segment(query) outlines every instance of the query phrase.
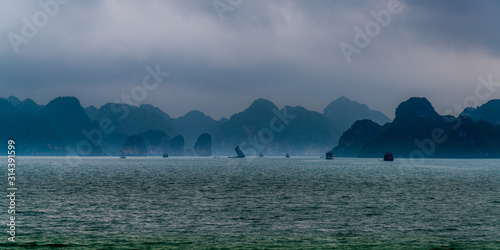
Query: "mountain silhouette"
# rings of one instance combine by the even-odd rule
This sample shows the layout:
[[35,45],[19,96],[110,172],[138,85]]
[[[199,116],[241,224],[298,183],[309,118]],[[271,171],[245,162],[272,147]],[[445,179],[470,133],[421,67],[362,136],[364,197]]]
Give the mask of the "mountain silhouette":
[[209,134],[205,133],[199,136],[195,144],[194,149],[197,156],[211,156],[212,154],[212,138]]
[[58,97],[51,101],[39,111],[40,115],[47,118],[50,122],[52,127],[63,139],[68,144],[72,145],[77,143],[85,138],[82,132],[85,129],[91,129],[91,122],[77,98],[73,97]]
[[[496,127],[489,123],[481,120],[476,122],[466,117],[455,118],[450,116],[442,116],[437,113],[427,99],[414,97],[400,104],[396,110],[396,116],[393,122],[385,124],[378,133],[361,133],[357,135],[349,130],[340,138],[349,138],[350,143],[356,141],[358,152],[354,150],[346,151],[346,144],[342,142],[333,150],[341,155],[367,157],[381,157],[386,152],[393,152],[396,157],[403,157],[434,158],[438,157],[453,158],[481,158],[500,157],[500,127]],[[350,128],[355,129],[359,124]],[[361,142],[363,146],[359,149]]]
[[102,106],[98,111],[95,120],[99,121],[103,119],[109,119],[115,127],[114,133],[123,133],[130,136],[143,134],[149,130],[158,130],[163,132],[171,138],[177,134],[168,121],[156,114],[139,107],[123,104],[108,103]]
[[201,134],[206,133],[212,132],[213,128],[216,123],[214,119],[200,111],[196,110],[187,113],[187,114],[176,119],[172,119],[171,123],[177,133],[183,135],[185,140],[186,146],[190,147],[194,146],[196,141]]
[[7,98],[1,98],[1,99],[6,101],[12,104],[14,107],[21,103],[21,100],[18,98],[14,96],[10,96]]
[[[260,130],[268,127],[271,120],[275,115],[274,110],[278,110],[277,106],[268,100],[264,99],[257,99],[245,110],[230,117],[228,121],[222,124],[216,129],[214,139],[214,145],[216,154],[231,155],[233,154],[235,146],[239,145],[244,142],[250,137],[256,138]],[[259,147],[257,150],[258,151],[263,147]]]
[[89,118],[89,119],[93,120],[91,121],[97,120],[98,112],[99,114],[99,109],[92,105],[93,106],[90,106],[84,109],[84,110]]
[[357,120],[347,131],[343,133],[339,140],[338,146],[333,149],[333,152],[335,155],[352,157],[358,156],[366,141],[367,141],[373,138],[381,131],[382,127],[378,124],[370,120]]
[[369,109],[365,104],[361,104],[355,101],[350,100],[346,97],[341,97],[330,103],[324,110],[323,114],[331,120],[334,125],[336,130],[343,132],[347,130],[354,122],[359,120],[368,119],[380,125],[384,125],[385,123],[390,122],[389,118],[381,112]]
[[[397,157],[409,157],[417,151],[425,157],[500,157],[500,127],[498,121],[499,100],[493,100],[477,108],[467,108],[459,118],[439,115],[426,98],[413,97],[397,106],[394,120],[381,125],[368,119],[356,120],[365,112],[363,116],[376,115],[365,106],[341,97],[324,110],[326,115],[301,107],[285,106],[282,110],[269,100],[257,99],[243,111],[217,121],[199,111],[192,111],[181,117],[174,119],[157,107],[145,104],[139,107],[123,104],[106,104],[99,108],[92,106],[84,109],[76,97],[58,97],[43,106],[30,99],[22,101],[13,96],[0,99],[0,118],[4,121],[0,127],[0,140],[16,139],[20,143],[18,153],[28,155],[65,155],[67,146],[75,148],[80,141],[89,140],[93,146],[91,155],[161,155],[165,153],[172,155],[204,155],[209,153],[206,135],[211,135],[211,152],[216,155],[233,155],[235,146],[239,146],[248,155],[283,155],[287,153],[294,155],[322,155],[334,147],[333,152],[338,156],[380,157],[389,150]],[[101,128],[103,121],[113,129],[104,133]],[[434,141],[436,132],[446,138],[439,142]],[[339,128],[352,121],[353,125],[344,131]],[[346,117],[347,123],[340,118],[331,119],[335,116]],[[380,124],[385,120],[382,116],[378,116]],[[102,139],[97,143],[92,139]],[[94,137],[89,139],[90,131]]]
[[[39,116],[25,112],[13,106],[9,101],[2,99],[0,102],[0,120],[3,120],[0,124],[0,140],[5,141],[12,139],[16,141],[16,154],[21,155],[65,155],[64,143],[61,137],[58,136],[48,120]],[[6,151],[3,151],[2,155],[6,155]]]
[[248,155],[257,155],[261,153],[268,155],[281,155],[287,153],[291,153],[295,155],[318,155],[322,154],[336,143],[341,132],[335,130],[331,121],[320,113],[308,110],[302,107],[291,107],[287,106],[280,110],[275,104],[268,100],[264,99],[257,99],[245,110],[230,117],[228,121],[219,126],[215,134],[214,145],[218,153],[231,155],[236,145],[241,145],[241,149]]
[[144,104],[140,105],[141,110],[142,109],[158,115],[166,121],[170,123],[171,123],[172,119],[170,116],[159,108],[149,104]]
[[476,108],[466,108],[461,114],[461,116],[464,116],[469,117],[474,121],[484,120],[494,125],[500,125],[500,100],[492,100]]
[[27,98],[29,99],[26,99],[22,102],[16,105],[16,107],[25,112],[33,114],[39,114],[40,110],[44,107],[43,106],[38,104],[31,99]]

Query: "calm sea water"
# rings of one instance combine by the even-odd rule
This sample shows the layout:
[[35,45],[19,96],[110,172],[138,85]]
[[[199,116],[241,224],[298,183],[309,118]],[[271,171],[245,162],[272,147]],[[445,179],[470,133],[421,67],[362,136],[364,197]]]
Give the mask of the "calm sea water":
[[0,248],[12,246],[35,248],[42,247],[151,249],[218,248],[409,248],[429,249],[434,248],[455,249],[483,248],[500,249],[500,160],[457,160],[431,159],[419,165],[408,165],[399,160],[389,163],[374,159],[359,159],[337,158],[331,161],[313,157],[249,159],[205,158],[85,158],[79,166],[67,166],[64,158],[50,157],[19,157],[17,169],[17,234],[15,245],[7,241],[7,196],[3,198],[2,220],[4,224]]

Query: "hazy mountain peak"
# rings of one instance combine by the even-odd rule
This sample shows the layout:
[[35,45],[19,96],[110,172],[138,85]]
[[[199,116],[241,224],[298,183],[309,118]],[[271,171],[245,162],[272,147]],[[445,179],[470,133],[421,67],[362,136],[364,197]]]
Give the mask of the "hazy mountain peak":
[[196,117],[200,118],[211,117],[209,116],[208,116],[202,112],[198,110],[193,110],[189,112],[184,115],[183,117]]
[[170,122],[172,119],[168,114],[159,108],[150,104],[142,104],[141,106],[140,104],[140,109],[143,109],[150,112],[160,115],[165,120]]
[[356,121],[366,119],[372,120],[380,125],[390,122],[390,119],[382,113],[378,111],[372,110],[366,105],[353,101],[346,97],[342,96],[332,102],[324,109],[323,114],[329,118],[333,123],[337,130],[341,132],[346,130]]
[[10,103],[14,106],[16,106],[21,103],[21,100],[14,96],[10,96],[7,98],[0,98],[2,100],[4,100]]
[[31,99],[28,98],[16,106],[18,108],[25,112],[36,114],[43,108],[43,106],[38,104]]
[[431,103],[424,97],[412,97],[398,106],[396,110],[396,119],[412,120],[415,118],[427,118],[432,119],[440,117],[438,113],[435,110]]
[[8,100],[12,105],[16,106],[21,103],[21,100],[18,98],[14,96],[10,96],[9,95]]
[[465,109],[461,114],[461,116],[466,116],[471,118],[472,120],[477,121],[482,119],[483,120],[493,124],[496,125],[500,124],[500,100],[496,99],[495,100],[491,100],[484,104],[475,108],[470,107]]
[[126,104],[107,103],[100,108],[97,118],[99,119],[106,118],[110,119],[115,122],[116,129],[115,132],[120,133],[124,133],[130,136],[144,133],[148,130],[152,129],[161,131],[170,137],[175,136],[176,134],[175,129],[170,125],[171,120],[169,116],[158,108],[151,105],[142,105],[139,107]]
[[262,111],[268,112],[272,112],[273,109],[278,109],[276,105],[272,102],[266,99],[260,98],[254,101],[244,112],[264,112]]
[[365,109],[366,111],[370,111],[370,110],[367,105],[359,103],[355,101],[353,101],[348,98],[344,96],[342,96],[331,102],[323,111],[326,113],[330,112],[336,109],[344,109],[346,105],[353,106],[358,106],[358,109]]
[[75,142],[83,138],[82,130],[88,128],[91,122],[80,103],[76,97],[56,97],[40,110],[39,114],[48,118],[56,132],[69,143]]
[[186,145],[192,146],[200,135],[200,134],[209,132],[216,122],[214,119],[206,115],[202,112],[198,110],[193,110],[182,116],[176,119],[172,119],[172,124],[178,133],[184,136]]
[[254,106],[261,107],[266,106],[270,107],[273,106],[277,106],[274,103],[268,100],[263,98],[261,98],[254,100],[254,102],[249,106],[252,107],[256,107]]
[[[195,123],[211,123],[215,122],[215,120],[209,116],[198,110],[193,110],[178,118],[174,120],[176,120],[177,125],[188,122]],[[184,124],[182,125],[186,125],[188,124]]]
[[70,96],[66,96],[64,97],[58,97],[49,102],[46,106],[46,107],[50,107],[61,104],[66,105],[79,106],[77,107],[83,108],[80,103],[78,99],[75,97]]
[[28,98],[26,99],[21,103],[24,103],[33,104],[40,105],[38,104],[33,100],[29,98]]
[[[338,98],[334,101],[332,102],[341,103],[352,103],[350,102],[359,103],[357,102],[352,100],[344,96],[342,96]],[[365,106],[367,105],[361,104]]]
[[370,120],[358,120],[345,132],[342,135],[339,140],[338,146],[333,149],[333,151],[336,155],[349,156],[358,156],[359,151],[361,150],[365,142],[371,139],[380,132],[382,128],[380,125]]

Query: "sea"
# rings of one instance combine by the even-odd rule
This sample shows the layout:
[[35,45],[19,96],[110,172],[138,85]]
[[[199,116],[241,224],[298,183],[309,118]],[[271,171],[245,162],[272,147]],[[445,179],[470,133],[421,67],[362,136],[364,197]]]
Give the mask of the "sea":
[[234,159],[223,157],[173,157],[169,158],[153,157],[86,157],[72,163],[64,157],[26,157],[18,156],[15,174],[15,242],[9,241],[9,203],[7,157],[0,158],[4,163],[4,196],[0,199],[2,226],[0,248],[43,249],[61,248],[66,249],[367,249],[500,249],[500,159],[427,159],[414,163],[401,159],[390,162],[366,158],[336,158],[330,161],[320,157],[277,157]]

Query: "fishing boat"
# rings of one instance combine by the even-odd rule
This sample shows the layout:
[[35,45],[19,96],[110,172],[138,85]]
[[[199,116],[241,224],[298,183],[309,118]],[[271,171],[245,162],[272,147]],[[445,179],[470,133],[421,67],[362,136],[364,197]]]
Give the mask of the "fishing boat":
[[331,152],[327,152],[326,155],[325,159],[329,160],[333,160],[334,159],[333,154],[333,152],[329,151]]
[[384,154],[384,161],[394,161],[394,157],[392,153],[388,152]]

